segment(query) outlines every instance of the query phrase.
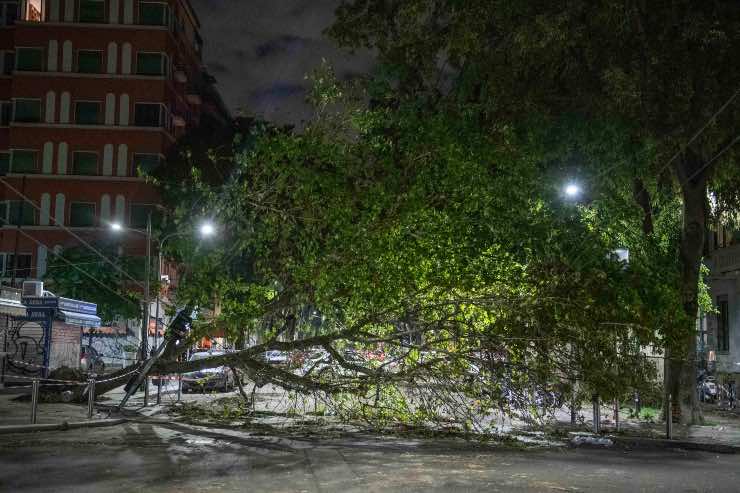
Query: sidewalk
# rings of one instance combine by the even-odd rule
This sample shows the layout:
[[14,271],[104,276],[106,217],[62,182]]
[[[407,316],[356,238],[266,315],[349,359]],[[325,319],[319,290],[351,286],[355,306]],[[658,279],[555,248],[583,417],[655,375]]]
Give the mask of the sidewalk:
[[[685,426],[677,424],[673,425],[672,440],[678,442],[724,446],[740,449],[740,410],[736,409],[732,411],[720,410],[714,405],[704,405],[703,410],[705,421],[704,425]],[[624,410],[620,413],[619,434],[615,433],[613,409],[605,406],[601,410],[601,425],[602,433],[611,436],[619,437],[621,442],[628,442],[630,438],[643,439],[666,440],[666,423],[659,420],[652,422],[628,418]],[[592,414],[583,408],[580,413],[584,423],[576,428],[593,430],[593,423]],[[557,423],[558,427],[571,428],[569,417],[563,413],[558,416]]]
[[[51,403],[39,402],[37,410],[37,424],[53,424],[67,422],[76,422],[87,421],[87,406],[79,404]],[[30,424],[31,412],[31,400],[21,401],[14,400],[20,395],[4,394],[0,396],[0,426],[21,425],[26,425]],[[95,413],[92,418],[96,420],[107,418],[106,414]]]

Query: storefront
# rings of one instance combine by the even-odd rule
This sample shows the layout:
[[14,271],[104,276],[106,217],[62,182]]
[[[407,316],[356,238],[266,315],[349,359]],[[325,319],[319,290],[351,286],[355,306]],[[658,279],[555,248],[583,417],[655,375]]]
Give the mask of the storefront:
[[0,383],[18,383],[26,381],[30,378],[46,378],[51,371],[61,367],[78,368],[80,364],[80,352],[83,327],[100,327],[100,318],[96,316],[97,306],[92,303],[60,297],[48,296],[33,296],[20,298],[20,292],[14,293],[7,291],[3,296],[13,295],[15,299],[0,298],[0,310],[5,310],[10,314],[4,315],[3,345],[5,357],[0,378]]
[[[43,338],[44,334],[40,326],[36,325],[27,328],[21,336],[20,328],[27,313],[27,307],[21,303],[22,290],[8,287],[0,287],[0,341],[2,341],[0,363],[0,386],[5,385],[8,373],[21,374],[28,372],[37,374],[40,368],[32,365],[43,365],[42,349],[45,342]],[[18,364],[25,359],[29,360],[26,365]]]

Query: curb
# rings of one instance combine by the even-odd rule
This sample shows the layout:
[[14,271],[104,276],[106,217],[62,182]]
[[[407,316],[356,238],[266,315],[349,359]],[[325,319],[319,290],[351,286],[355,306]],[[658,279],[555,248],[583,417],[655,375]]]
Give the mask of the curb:
[[678,440],[657,439],[637,437],[629,437],[607,436],[617,445],[635,448],[670,448],[702,451],[725,454],[736,454],[740,453],[740,446],[715,443],[707,443]]
[[91,421],[69,422],[42,424],[12,425],[4,426],[0,426],[0,434],[27,433],[45,431],[54,431],[84,428],[88,428],[114,426],[129,421],[123,417],[118,419],[107,419]]

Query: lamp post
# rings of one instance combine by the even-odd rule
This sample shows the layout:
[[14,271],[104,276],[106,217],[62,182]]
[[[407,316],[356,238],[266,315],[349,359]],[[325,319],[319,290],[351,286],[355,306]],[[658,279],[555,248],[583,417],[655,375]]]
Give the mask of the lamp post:
[[146,236],[146,261],[145,270],[144,293],[144,304],[143,317],[141,331],[141,341],[139,357],[142,362],[148,357],[148,329],[150,284],[149,280],[150,276],[151,254],[151,212],[149,212],[147,218],[146,229],[142,231],[134,228],[124,228],[122,224],[118,223],[111,223],[110,227],[115,232],[121,232],[125,231],[138,233]]
[[[151,219],[151,210],[147,217],[147,221],[146,230],[140,230],[132,228],[125,228],[119,223],[111,223],[110,228],[116,232],[129,231],[145,235],[147,241],[146,250],[146,261],[144,291],[144,313],[141,332],[141,336],[142,340],[140,350],[140,357],[141,361],[145,361],[149,357],[148,342],[148,330],[150,315],[150,282],[152,230]],[[168,239],[178,236],[187,236],[189,232],[177,231],[164,236],[159,242],[158,249],[158,279],[161,283],[163,260],[162,254],[165,243]],[[160,313],[160,294],[158,289],[156,300],[155,324],[154,337],[154,350],[158,345],[158,324]],[[212,236],[215,232],[216,228],[211,222],[203,222],[199,229],[201,236],[205,237]],[[148,405],[148,381],[145,385],[144,405]]]
[[[146,239],[146,261],[145,270],[144,297],[142,318],[141,337],[139,360],[143,362],[148,358],[148,329],[150,314],[150,303],[149,299],[150,293],[150,277],[151,255],[151,211],[149,211],[147,217],[146,230],[142,231],[137,229],[129,228],[125,228],[119,223],[111,223],[111,229],[116,232],[120,232],[124,230],[134,232],[145,235]],[[144,406],[148,405],[148,382],[145,382],[144,389],[145,393],[144,398]]]
[[[159,242],[158,257],[158,279],[160,283],[162,278],[163,259],[162,255],[165,243],[169,239],[180,236],[187,236],[190,232],[177,231],[164,236]],[[202,237],[207,237],[212,236],[215,232],[215,226],[209,222],[205,222],[200,225],[199,232]],[[158,290],[156,299],[155,320],[158,321],[160,312],[160,294]],[[155,348],[157,345],[158,332],[155,327]]]

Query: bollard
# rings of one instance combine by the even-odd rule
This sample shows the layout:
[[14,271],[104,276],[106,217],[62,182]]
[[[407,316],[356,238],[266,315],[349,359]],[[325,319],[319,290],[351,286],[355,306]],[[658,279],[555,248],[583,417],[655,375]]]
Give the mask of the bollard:
[[666,422],[666,438],[671,441],[672,437],[673,421],[672,416],[672,395],[668,392],[666,410],[665,414]]
[[615,427],[616,433],[619,433],[620,429],[619,415],[620,407],[619,399],[616,399],[614,405],[614,413]]
[[157,385],[157,391],[156,404],[159,405],[161,404],[161,396],[162,378],[163,378],[160,374],[159,379]]
[[95,394],[95,375],[91,374],[88,380],[88,419],[92,419],[93,414],[94,410]]
[[181,401],[182,381],[182,375],[180,374],[178,374],[178,385],[177,398],[177,402],[179,402]]
[[595,434],[601,434],[600,419],[600,405],[598,393],[593,396],[593,428]]
[[39,379],[33,379],[32,384],[31,409],[31,424],[37,424],[37,409],[38,405],[39,385]]
[[634,394],[635,413],[638,418],[639,418],[640,412],[641,412],[639,394],[636,390]]

